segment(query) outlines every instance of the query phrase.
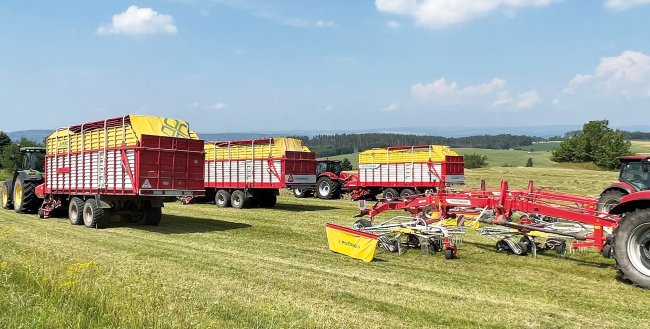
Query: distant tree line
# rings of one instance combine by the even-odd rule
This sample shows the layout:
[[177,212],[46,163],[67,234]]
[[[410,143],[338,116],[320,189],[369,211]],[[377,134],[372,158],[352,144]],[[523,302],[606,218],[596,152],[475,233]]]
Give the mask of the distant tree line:
[[311,137],[303,136],[293,136],[302,140],[312,151],[316,152],[318,157],[325,157],[352,153],[375,148],[391,146],[422,145],[447,145],[454,148],[510,149],[519,148],[532,145],[533,142],[544,141],[544,138],[528,136],[504,134],[496,135],[486,135],[462,137],[451,137],[395,134],[389,133],[365,133],[363,134],[347,134],[319,135]]
[[5,132],[0,131],[0,168],[8,171],[12,171],[16,169],[19,165],[18,161],[19,161],[18,157],[13,156],[18,153],[20,147],[37,146],[43,146],[43,144],[24,138],[14,143]]

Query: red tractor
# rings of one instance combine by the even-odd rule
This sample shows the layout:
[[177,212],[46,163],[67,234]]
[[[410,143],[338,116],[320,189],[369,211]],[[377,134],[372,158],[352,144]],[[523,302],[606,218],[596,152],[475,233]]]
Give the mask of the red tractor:
[[603,212],[609,212],[619,201],[622,197],[636,192],[645,191],[650,189],[650,176],[649,172],[650,164],[650,156],[646,155],[636,155],[634,156],[625,156],[620,158],[621,165],[619,177],[619,181],[614,183],[608,187],[601,193],[598,201],[597,210]]
[[346,181],[350,178],[351,174],[348,174],[342,171],[341,161],[337,160],[319,160],[317,164],[317,179],[315,188],[297,188],[293,189],[294,196],[298,198],[312,197],[315,193],[319,199],[338,199],[344,191]]

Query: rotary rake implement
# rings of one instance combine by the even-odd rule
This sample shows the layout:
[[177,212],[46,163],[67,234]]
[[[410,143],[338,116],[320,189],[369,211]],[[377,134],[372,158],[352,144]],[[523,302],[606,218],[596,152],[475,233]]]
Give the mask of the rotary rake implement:
[[[576,250],[596,248],[606,257],[614,257],[623,278],[645,288],[650,288],[650,193],[640,192],[624,197],[606,213],[597,211],[598,199],[537,189],[531,180],[527,189],[510,189],[505,179],[497,190],[488,190],[482,181],[480,189],[461,191],[443,190],[417,195],[380,200],[369,208],[364,201],[360,202],[359,217],[368,217],[358,221],[353,228],[365,231],[379,230],[387,226],[383,223],[376,225],[377,216],[387,211],[400,210],[408,212],[409,216],[401,218],[401,227],[410,225],[414,230],[410,235],[415,235],[434,227],[439,237],[436,241],[443,241],[445,250],[452,250],[455,257],[456,249],[451,236],[461,236],[466,228],[477,223],[484,224],[477,230],[481,235],[495,240],[497,251],[506,251],[521,255],[531,254],[536,255],[538,251],[552,250],[561,255]],[[379,246],[386,248],[380,241]],[[455,219],[451,226],[450,219]]]

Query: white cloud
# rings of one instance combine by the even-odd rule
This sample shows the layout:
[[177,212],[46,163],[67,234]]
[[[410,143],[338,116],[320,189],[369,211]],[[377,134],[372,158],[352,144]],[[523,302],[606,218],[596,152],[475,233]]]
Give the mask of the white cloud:
[[337,24],[333,21],[319,20],[314,24],[318,27],[333,27]]
[[578,74],[568,82],[568,86],[563,91],[564,93],[573,94],[583,89],[589,89],[596,92],[600,95],[610,95],[632,97],[649,97],[648,90],[650,90],[650,56],[644,54],[636,51],[626,50],[618,56],[601,58],[599,64],[595,69],[593,74]]
[[379,110],[382,112],[392,112],[398,109],[399,108],[399,104],[397,103],[391,103],[391,104]]
[[187,105],[191,108],[193,109],[210,110],[218,110],[225,109],[228,105],[223,102],[219,102],[212,104],[203,104],[197,101],[195,101]]
[[226,104],[222,102],[219,102],[211,106],[212,109],[218,110],[226,108],[227,106]]
[[564,93],[570,94],[574,93],[577,88],[581,85],[590,80],[592,77],[591,75],[583,74],[577,74],[568,82],[568,87],[563,90]]
[[623,11],[637,6],[650,4],[650,0],[606,0],[604,6],[608,9],[614,11]]
[[552,102],[553,105],[558,105],[560,102],[560,100],[558,99],[553,99]]
[[150,8],[140,8],[136,6],[131,6],[124,12],[119,14],[113,15],[111,24],[101,26],[97,29],[97,33],[102,35],[117,34],[132,35],[130,36],[142,35],[165,34],[173,35],[177,34],[177,29],[172,16],[161,14]]
[[320,19],[318,20],[304,19],[306,18],[291,17],[280,15],[273,12],[259,11],[260,12],[255,12],[255,16],[267,19],[285,26],[300,28],[331,28],[337,26],[337,24],[335,21],[325,20]]
[[401,25],[400,24],[398,21],[393,20],[389,20],[387,23],[387,27],[393,29],[399,29]]
[[497,10],[501,10],[509,16],[512,16],[517,9],[527,7],[544,7],[561,0],[375,0],[375,6],[378,11],[390,14],[412,16],[417,24],[431,28],[438,29],[453,25],[462,23],[479,17],[486,16]]
[[518,94],[515,104],[517,108],[523,109],[532,107],[540,101],[540,98],[536,90],[532,90],[530,91]]
[[505,80],[498,78],[494,78],[490,82],[474,85],[467,86],[462,88],[455,82],[448,83],[443,77],[430,83],[422,84],[416,84],[411,87],[411,94],[413,98],[419,101],[449,108],[484,108],[524,109],[531,108],[541,100],[536,90],[527,91],[519,94],[513,98],[506,87],[507,84]]

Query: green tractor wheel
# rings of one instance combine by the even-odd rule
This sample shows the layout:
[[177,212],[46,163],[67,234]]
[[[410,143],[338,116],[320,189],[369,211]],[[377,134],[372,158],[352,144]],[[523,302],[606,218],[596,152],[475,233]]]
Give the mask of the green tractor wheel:
[[8,183],[3,181],[0,186],[0,202],[1,202],[0,206],[5,209],[10,209],[11,207],[11,201],[9,189],[7,184]]
[[25,181],[20,177],[16,179],[13,194],[13,200],[14,210],[18,213],[32,213],[36,211],[38,207],[38,200],[39,200],[35,194],[35,190],[36,184],[30,181]]

